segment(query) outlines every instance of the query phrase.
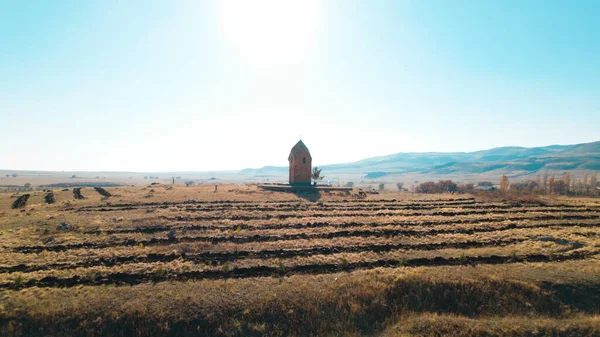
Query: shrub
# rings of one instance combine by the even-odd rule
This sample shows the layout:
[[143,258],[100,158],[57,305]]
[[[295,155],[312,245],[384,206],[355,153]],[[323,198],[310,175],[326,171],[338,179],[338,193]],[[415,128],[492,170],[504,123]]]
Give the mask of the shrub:
[[23,276],[21,275],[17,275],[13,280],[15,287],[19,288],[23,285],[24,281]]
[[539,188],[537,182],[530,180],[527,181],[511,183],[510,187],[510,191],[522,193],[532,193],[536,192]]
[[348,260],[347,259],[342,257],[340,260],[342,268],[345,270],[349,269],[350,264]]
[[285,264],[284,263],[282,259],[279,259],[278,262],[277,268],[280,274],[285,274],[286,270]]
[[97,277],[97,274],[93,271],[87,271],[85,275],[85,279],[92,281],[95,281]]
[[421,183],[415,187],[415,192],[420,193],[441,193],[456,192],[458,188],[457,184],[450,180],[446,180],[444,181],[440,181],[436,183],[431,181]]
[[473,183],[468,183],[466,184],[462,184],[457,186],[457,192],[460,193],[473,193],[475,192],[474,185]]
[[167,270],[165,269],[161,266],[155,272],[155,276],[158,278],[164,278],[167,274]]

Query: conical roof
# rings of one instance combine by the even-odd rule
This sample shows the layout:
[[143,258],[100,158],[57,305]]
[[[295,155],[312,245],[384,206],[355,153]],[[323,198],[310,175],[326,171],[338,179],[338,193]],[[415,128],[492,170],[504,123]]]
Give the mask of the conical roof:
[[300,153],[304,151],[306,151],[310,157],[310,153],[308,149],[304,143],[303,144],[302,140],[299,140],[296,144],[291,150],[291,155],[296,156]]

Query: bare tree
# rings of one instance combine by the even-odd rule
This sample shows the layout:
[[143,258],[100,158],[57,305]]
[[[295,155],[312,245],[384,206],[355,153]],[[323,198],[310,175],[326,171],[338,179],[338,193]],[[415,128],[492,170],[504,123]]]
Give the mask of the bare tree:
[[552,194],[555,186],[555,174],[552,174],[549,179],[548,182],[549,194]]
[[543,193],[546,194],[548,193],[548,170],[545,170],[543,178]]
[[508,178],[504,173],[501,177],[500,182],[500,187],[501,191],[505,192],[508,191],[510,183]]
[[553,192],[554,193],[558,195],[566,195],[568,191],[568,188],[564,180],[561,179],[554,181]]
[[564,183],[564,190],[565,188],[564,194],[568,194],[569,192],[571,181],[571,177],[569,172],[567,172],[563,175],[562,180]]
[[313,180],[314,185],[316,185],[318,181],[322,180],[325,177],[320,175],[322,170],[317,167],[314,167],[311,175],[311,179]]

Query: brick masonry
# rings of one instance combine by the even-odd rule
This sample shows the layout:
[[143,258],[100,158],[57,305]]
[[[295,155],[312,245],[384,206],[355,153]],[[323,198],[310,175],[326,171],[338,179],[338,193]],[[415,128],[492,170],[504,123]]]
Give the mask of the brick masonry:
[[311,181],[312,162],[312,158],[308,149],[304,143],[300,140],[292,149],[288,158],[289,164],[289,184],[306,184],[310,185]]

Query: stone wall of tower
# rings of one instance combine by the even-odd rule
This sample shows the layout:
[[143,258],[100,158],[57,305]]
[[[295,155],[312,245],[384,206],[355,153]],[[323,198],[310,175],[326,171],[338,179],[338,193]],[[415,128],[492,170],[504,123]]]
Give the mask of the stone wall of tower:
[[289,179],[290,184],[310,184],[311,180],[312,162],[310,154],[306,151],[300,151],[298,154],[290,156]]

